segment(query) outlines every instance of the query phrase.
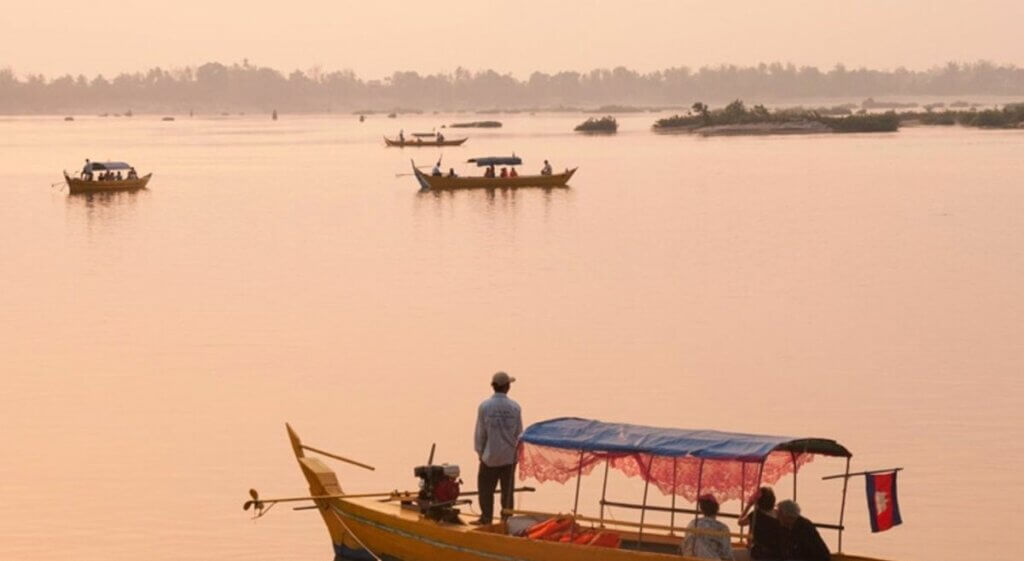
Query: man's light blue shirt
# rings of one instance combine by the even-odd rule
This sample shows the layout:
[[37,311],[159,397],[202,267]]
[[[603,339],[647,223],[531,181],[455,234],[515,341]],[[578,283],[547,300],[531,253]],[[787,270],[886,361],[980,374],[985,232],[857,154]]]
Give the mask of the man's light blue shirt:
[[475,434],[475,449],[483,464],[493,467],[515,464],[518,440],[523,430],[520,405],[504,394],[497,393],[481,403],[478,410]]

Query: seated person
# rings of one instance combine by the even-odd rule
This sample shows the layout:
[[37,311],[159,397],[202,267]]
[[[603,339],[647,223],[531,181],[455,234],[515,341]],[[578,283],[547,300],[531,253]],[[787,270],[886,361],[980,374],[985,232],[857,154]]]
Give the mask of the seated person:
[[432,169],[431,175],[435,177],[439,177],[442,176],[442,172],[440,167],[440,163],[437,163]]
[[778,520],[781,527],[779,539],[781,558],[790,561],[830,561],[831,557],[828,549],[817,530],[811,521],[801,516],[800,507],[796,502],[790,500],[780,501],[777,508]]
[[513,166],[509,171],[508,177],[518,177],[518,174],[515,168]]
[[137,179],[138,177],[137,173],[134,167],[131,167],[128,172],[127,177],[129,179]]
[[501,170],[500,175],[501,178],[507,178],[508,176],[508,169],[505,167],[504,166]]
[[488,167],[484,174],[484,177],[489,178],[494,178],[495,176],[495,169],[493,165]]
[[[773,514],[776,499],[773,490],[769,487],[761,487],[752,498],[738,522],[740,526],[751,525],[750,557],[755,560],[774,560],[781,559],[778,540],[779,540],[780,526],[778,521]],[[747,511],[753,506],[757,507],[752,513]]]
[[436,135],[436,138],[439,143],[442,142],[444,142],[445,138],[439,131]]
[[552,175],[553,171],[551,166],[548,160],[544,160],[544,165],[540,173],[547,176]]
[[122,180],[123,178],[121,171],[117,171],[116,176],[116,180]]
[[688,526],[688,531],[681,547],[682,555],[691,557],[729,561],[734,560],[729,534],[729,527],[715,518],[719,509],[719,505],[716,499],[711,495],[702,495],[698,500],[698,507],[703,516],[692,521]]
[[448,173],[448,177],[457,177],[457,175],[454,170],[453,168],[450,168]]

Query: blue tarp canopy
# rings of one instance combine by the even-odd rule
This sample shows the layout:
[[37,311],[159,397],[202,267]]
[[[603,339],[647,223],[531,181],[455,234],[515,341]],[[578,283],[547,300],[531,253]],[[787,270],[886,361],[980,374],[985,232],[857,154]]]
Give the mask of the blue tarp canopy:
[[129,170],[132,166],[124,162],[115,162],[91,162],[90,166],[92,171],[100,171],[109,170],[113,171],[120,170]]
[[509,157],[487,157],[475,158],[467,160],[468,163],[475,163],[479,167],[506,165],[521,165],[522,163],[521,158],[514,156]]
[[851,453],[835,441],[815,438],[800,438],[724,432],[712,430],[696,430],[661,428],[566,417],[539,422],[528,427],[520,439],[526,443],[563,449],[613,453],[638,453],[670,457],[690,456],[704,459],[760,461],[776,450],[849,457]]

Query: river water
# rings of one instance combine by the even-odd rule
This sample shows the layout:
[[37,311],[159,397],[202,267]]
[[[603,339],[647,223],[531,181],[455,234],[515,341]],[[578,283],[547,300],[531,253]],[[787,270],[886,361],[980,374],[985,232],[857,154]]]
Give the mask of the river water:
[[[210,118],[6,118],[0,121],[0,343],[2,454],[0,469],[0,560],[329,560],[333,552],[317,514],[280,507],[255,523],[239,508],[251,486],[267,497],[307,492],[284,435],[290,421],[307,443],[375,465],[375,473],[337,465],[345,490],[367,492],[415,487],[412,470],[437,442],[439,460],[462,464],[467,482],[476,480],[471,438],[475,409],[496,369],[509,371],[527,423],[567,415],[654,425],[836,438],[854,452],[853,470],[898,467],[904,525],[882,535],[869,533],[862,479],[851,480],[844,550],[892,559],[1012,559],[1019,553],[1022,443],[1024,279],[1024,132],[912,127],[890,135],[701,138],[650,133],[651,114],[625,117],[615,137],[572,134],[580,115],[502,116],[502,129],[470,130],[467,145],[443,150],[443,165],[465,172],[467,157],[517,153],[532,173],[548,158],[557,169],[580,166],[570,189],[421,194],[408,172],[410,158],[430,164],[441,150],[384,148],[380,135],[417,131],[478,116],[425,115],[400,119],[281,115]],[[50,185],[85,159],[125,159],[155,176],[146,192],[74,197]],[[819,478],[843,469],[839,460],[818,459],[800,472],[800,501],[813,521],[836,522],[842,483]],[[528,508],[569,511],[574,487],[548,484],[519,503]],[[612,478],[610,497],[639,502],[637,481]],[[600,477],[584,480],[582,511],[595,514]]]

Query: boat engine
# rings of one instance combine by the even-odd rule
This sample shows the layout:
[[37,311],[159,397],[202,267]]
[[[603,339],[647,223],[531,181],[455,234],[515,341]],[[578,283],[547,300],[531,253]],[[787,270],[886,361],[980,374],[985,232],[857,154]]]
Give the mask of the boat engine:
[[458,516],[460,511],[454,506],[468,501],[459,501],[461,480],[459,466],[446,464],[438,465],[429,464],[414,468],[414,475],[420,479],[420,490],[417,503],[422,514],[431,519],[455,523],[460,523]]

